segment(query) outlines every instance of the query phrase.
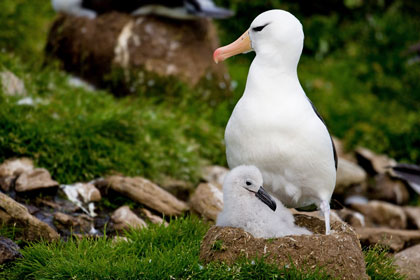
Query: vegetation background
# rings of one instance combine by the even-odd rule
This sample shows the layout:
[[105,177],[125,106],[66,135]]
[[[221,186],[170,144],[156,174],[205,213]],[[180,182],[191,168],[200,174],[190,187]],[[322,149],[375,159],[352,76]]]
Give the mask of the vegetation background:
[[[128,97],[116,98],[106,90],[93,90],[74,85],[69,75],[61,71],[59,62],[45,63],[44,48],[49,27],[56,16],[51,7],[50,0],[0,0],[0,71],[11,71],[24,81],[28,95],[36,101],[34,106],[18,105],[19,97],[6,96],[0,86],[0,162],[8,158],[26,156],[34,159],[37,165],[48,169],[56,180],[63,184],[90,180],[116,171],[128,176],[142,175],[159,183],[168,176],[197,183],[200,166],[207,164],[225,164],[223,137],[224,128],[234,105],[243,91],[252,54],[233,57],[227,63],[235,85],[233,98],[211,105],[193,97],[194,90],[180,83],[160,85]],[[304,51],[298,71],[302,85],[326,121],[332,134],[344,139],[348,148],[362,145],[380,153],[386,153],[399,161],[420,164],[420,63],[419,52],[409,51],[412,46],[420,41],[420,2],[413,0],[322,0],[318,1],[288,0],[260,0],[256,1],[218,0],[218,4],[230,7],[237,12],[234,18],[217,22],[222,44],[229,43],[243,33],[255,16],[268,9],[279,8],[289,10],[302,21],[306,37]],[[36,279],[94,279],[140,278],[229,279],[269,278],[274,279],[319,279],[323,274],[317,270],[312,274],[303,274],[294,268],[281,270],[261,262],[253,263],[245,260],[232,267],[211,265],[203,267],[198,260],[199,242],[209,226],[196,219],[188,218],[171,222],[169,228],[153,226],[149,230],[129,232],[132,243],[113,243],[105,238],[53,244],[32,244],[22,251],[25,258],[12,267],[0,267],[0,278],[9,279],[31,278]],[[383,250],[376,248],[365,252],[368,274],[374,279],[402,279]],[[0,235],[14,236],[3,228]]]
[[[17,106],[17,99],[0,93],[0,161],[11,157],[26,156],[34,158],[38,165],[47,168],[60,183],[88,180],[114,172],[130,175],[142,175],[159,182],[169,176],[194,182],[198,181],[198,170],[204,163],[225,164],[223,137],[224,128],[235,103],[242,94],[252,54],[233,57],[228,62],[230,73],[237,86],[234,90],[234,97],[216,105],[210,105],[192,97],[193,90],[182,84],[161,85],[150,89],[147,95],[143,92],[124,98],[115,98],[106,91],[85,89],[69,84],[70,77],[61,71],[58,63],[44,64],[44,47],[49,27],[55,17],[49,0],[30,1],[20,0],[2,0],[0,4],[0,71],[10,70],[24,80],[29,95],[39,101],[36,106]],[[218,0],[218,4],[230,7],[237,12],[234,18],[217,22],[222,44],[228,43],[243,33],[255,16],[268,9],[279,8],[289,10],[302,21],[306,37],[304,51],[298,71],[302,85],[326,121],[332,134],[344,139],[349,149],[360,144],[380,153],[385,153],[403,162],[420,163],[420,71],[419,52],[410,52],[410,47],[420,41],[420,4],[413,0],[324,0],[315,2],[270,0],[261,1]]]

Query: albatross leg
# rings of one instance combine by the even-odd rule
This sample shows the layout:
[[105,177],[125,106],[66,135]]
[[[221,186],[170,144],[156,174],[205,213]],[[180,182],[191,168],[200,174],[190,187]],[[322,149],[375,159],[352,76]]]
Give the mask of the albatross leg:
[[325,225],[326,231],[325,230],[326,235],[329,235],[330,233],[330,206],[327,200],[322,200],[320,205],[320,209],[324,216],[325,221]]

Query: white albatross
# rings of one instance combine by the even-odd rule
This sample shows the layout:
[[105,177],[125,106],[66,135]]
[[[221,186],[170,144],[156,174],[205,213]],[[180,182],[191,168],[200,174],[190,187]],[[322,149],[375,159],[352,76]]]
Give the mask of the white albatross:
[[243,95],[236,105],[225,130],[225,140],[228,165],[232,168],[241,165],[255,165],[262,173],[266,189],[288,207],[298,208],[314,204],[322,211],[325,219],[326,234],[330,234],[330,208],[329,203],[335,186],[337,161],[334,145],[324,122],[307,97],[298,80],[297,67],[303,47],[304,36],[302,26],[298,19],[288,12],[281,10],[270,10],[257,16],[247,31],[237,40],[229,45],[217,49],[214,53],[214,59],[216,63],[234,55],[254,50],[256,55],[250,67],[245,90]]
[[219,213],[216,224],[218,226],[228,226],[241,228],[258,238],[271,238],[280,237],[288,235],[300,235],[305,234],[310,236],[311,232],[304,228],[295,225],[292,213],[279,202],[274,199],[266,192],[262,186],[263,180],[261,173],[255,166],[238,166],[231,171],[225,178],[223,186],[223,197],[224,203],[223,210]]

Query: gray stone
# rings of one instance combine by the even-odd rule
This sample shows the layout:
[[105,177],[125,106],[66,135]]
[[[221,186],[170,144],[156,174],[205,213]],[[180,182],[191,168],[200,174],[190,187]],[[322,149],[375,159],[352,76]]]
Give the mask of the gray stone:
[[360,213],[347,208],[343,208],[345,209],[337,210],[333,210],[343,221],[347,223],[353,227],[361,227],[365,226],[365,219],[364,215]]
[[19,246],[16,244],[11,240],[7,238],[3,237],[0,236],[0,265],[10,261],[12,261],[18,258],[22,257],[22,256],[19,251]]
[[415,245],[417,246],[410,247],[398,253],[394,256],[395,260],[394,264],[398,266],[398,270],[407,277],[407,280],[420,280],[420,245]]
[[77,190],[82,199],[84,203],[95,202],[99,201],[101,200],[101,196],[100,192],[93,184],[87,183],[78,183],[76,184]]
[[403,208],[403,209],[407,216],[407,220],[409,225],[414,228],[419,229],[420,229],[420,207],[408,206],[404,207]]
[[338,163],[337,175],[336,182],[336,187],[334,191],[335,194],[342,194],[350,187],[365,182],[367,178],[366,172],[360,167],[358,165],[343,158],[339,158]]
[[405,229],[407,226],[407,218],[403,208],[393,204],[385,202],[379,201],[371,201],[366,204],[352,204],[350,207],[364,215],[367,226],[368,225],[384,226],[395,229]]
[[370,150],[365,148],[360,147],[355,150],[355,152],[359,163],[368,173],[373,174],[378,174],[384,173],[397,163],[395,160],[385,155],[381,155],[377,154]]
[[0,192],[0,224],[3,223],[10,226],[16,226],[19,230],[19,237],[27,241],[35,241],[43,239],[47,241],[57,240],[60,237],[56,231],[45,223],[33,216],[29,213],[27,208],[21,204],[15,201],[8,196]]
[[373,246],[378,244],[383,245],[389,247],[391,251],[398,252],[407,247],[420,243],[420,230],[404,230],[385,228],[359,227],[361,228],[355,228],[356,231],[362,246]]
[[154,224],[165,224],[163,225],[168,226],[168,224],[163,218],[153,214],[148,210],[144,208],[142,210],[141,208],[141,213],[151,222]]
[[35,190],[39,189],[55,187],[59,185],[59,183],[51,179],[51,176],[47,169],[41,168],[37,168],[33,170],[28,172],[24,172],[20,175],[16,181],[15,186],[15,190],[18,192],[22,192]]
[[190,205],[192,209],[200,214],[207,219],[215,221],[219,213],[223,208],[223,192],[219,188],[214,185],[210,183],[201,183],[197,188],[193,195],[191,197],[190,201]]
[[375,185],[368,188],[369,198],[376,200],[382,200],[401,205],[408,203],[409,199],[409,193],[405,184],[402,180],[393,178],[387,173],[382,173],[384,174],[379,174],[374,177],[375,181]]
[[106,179],[108,186],[114,190],[130,198],[135,201],[143,204],[167,216],[174,216],[182,214],[184,211],[188,210],[188,205],[184,202],[179,200],[168,192],[146,179],[139,177],[135,177],[111,176]]
[[33,161],[27,158],[20,158],[18,159],[10,159],[3,162],[0,166],[0,177],[16,177],[20,175],[25,172],[31,172],[34,168]]
[[90,217],[85,214],[82,214],[74,217],[65,213],[57,212],[54,215],[55,226],[56,226],[58,230],[65,232],[71,231],[73,232],[90,233],[94,225],[93,222],[93,218]]
[[128,206],[122,206],[119,208],[112,214],[111,219],[114,224],[113,226],[115,230],[127,230],[131,228],[143,228],[147,227],[147,225],[145,221],[140,218],[132,211],[130,209]]

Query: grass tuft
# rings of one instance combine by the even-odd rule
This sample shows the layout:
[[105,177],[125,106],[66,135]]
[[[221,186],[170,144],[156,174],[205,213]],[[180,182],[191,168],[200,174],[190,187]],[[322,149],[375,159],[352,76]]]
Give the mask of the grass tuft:
[[380,280],[384,279],[391,280],[403,280],[407,278],[397,271],[397,267],[394,263],[393,257],[389,255],[389,250],[385,247],[380,245],[376,245],[364,251],[365,256],[366,268],[367,273],[371,278],[373,280]]

